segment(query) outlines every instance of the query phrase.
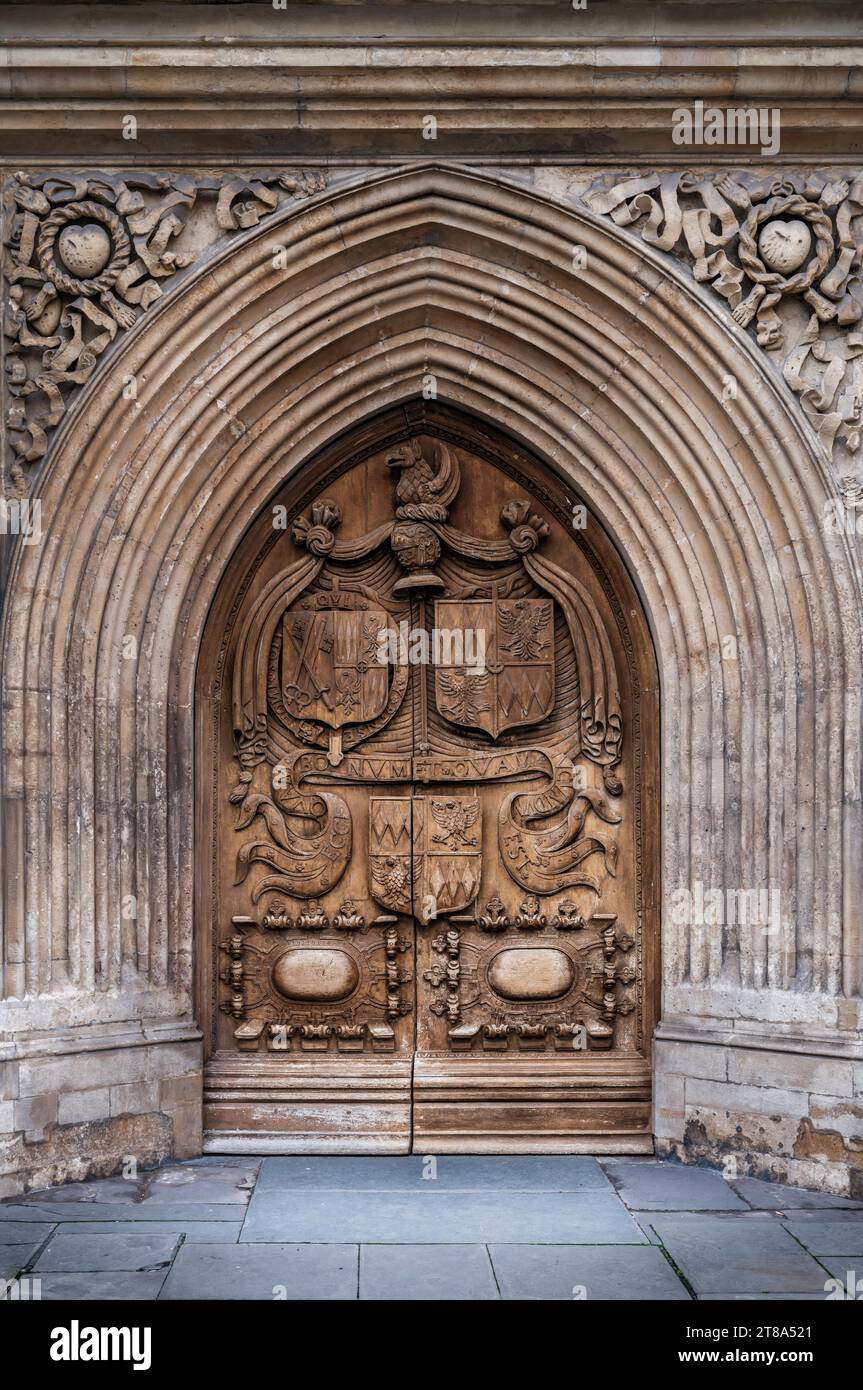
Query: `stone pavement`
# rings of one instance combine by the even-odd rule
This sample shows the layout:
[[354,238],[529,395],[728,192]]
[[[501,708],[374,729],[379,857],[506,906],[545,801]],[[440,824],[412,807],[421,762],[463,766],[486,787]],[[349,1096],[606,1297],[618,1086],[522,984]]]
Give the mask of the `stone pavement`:
[[42,1299],[408,1299],[823,1300],[840,1283],[863,1290],[863,1204],[746,1178],[730,1181],[717,1172],[644,1158],[415,1156],[392,1158],[300,1157],[245,1158],[207,1157],[143,1172],[133,1181],[119,1177],[57,1187],[0,1202],[0,1276],[39,1279]]

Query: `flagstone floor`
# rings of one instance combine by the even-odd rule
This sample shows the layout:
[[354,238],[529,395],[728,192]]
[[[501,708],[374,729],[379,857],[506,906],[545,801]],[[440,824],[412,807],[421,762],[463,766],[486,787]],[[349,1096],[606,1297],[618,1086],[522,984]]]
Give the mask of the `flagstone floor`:
[[433,1160],[416,1158],[271,1157],[267,1158],[208,1157],[144,1172],[131,1181],[119,1177],[57,1187],[0,1202],[0,1277],[37,1279],[42,1299],[155,1299],[407,1299],[824,1300],[838,1289],[863,1291],[863,1204],[751,1179],[727,1180],[717,1172],[644,1158],[451,1156]]

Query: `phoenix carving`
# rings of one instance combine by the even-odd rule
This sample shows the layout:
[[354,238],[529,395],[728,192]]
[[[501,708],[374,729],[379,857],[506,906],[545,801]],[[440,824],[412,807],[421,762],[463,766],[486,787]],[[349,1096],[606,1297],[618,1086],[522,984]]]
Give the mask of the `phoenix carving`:
[[480,811],[480,804],[478,800],[473,801],[462,799],[456,800],[438,801],[433,799],[431,805],[433,819],[442,829],[443,833],[433,835],[433,843],[445,844],[453,850],[466,846],[476,847],[477,837],[466,834],[476,822]]
[[529,661],[538,659],[548,644],[543,635],[551,615],[551,606],[527,603],[523,600],[519,600],[510,606],[501,603],[498,612],[499,623],[512,640],[504,645],[504,650],[511,653],[520,660]]
[[482,700],[490,679],[489,674],[461,675],[454,672],[440,671],[438,675],[439,687],[447,702],[442,712],[448,717],[458,723],[469,725],[476,724],[480,713],[489,710],[490,705]]

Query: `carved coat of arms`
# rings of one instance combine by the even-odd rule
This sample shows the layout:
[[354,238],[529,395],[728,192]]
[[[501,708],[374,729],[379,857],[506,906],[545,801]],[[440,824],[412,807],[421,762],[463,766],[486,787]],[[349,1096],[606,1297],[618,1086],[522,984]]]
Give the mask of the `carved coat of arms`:
[[482,857],[480,801],[475,797],[453,796],[418,796],[410,797],[370,798],[369,832],[371,896],[391,912],[413,913],[424,924],[438,916],[467,909],[475,899],[480,885]]
[[294,608],[285,612],[283,620],[282,692],[286,708],[296,717],[319,721],[332,729],[373,720],[384,710],[388,692],[388,672],[386,662],[380,660],[381,634],[387,630],[390,620],[383,610],[373,609],[306,611]]
[[541,722],[553,709],[555,694],[552,599],[496,598],[458,601],[438,600],[434,609],[440,656],[435,675],[435,695],[438,711],[451,723],[483,730],[495,738],[504,730]]

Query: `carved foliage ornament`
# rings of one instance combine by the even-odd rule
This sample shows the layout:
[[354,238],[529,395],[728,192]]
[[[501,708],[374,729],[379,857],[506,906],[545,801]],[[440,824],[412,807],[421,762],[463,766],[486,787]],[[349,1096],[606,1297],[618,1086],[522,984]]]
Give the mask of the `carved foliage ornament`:
[[[626,958],[635,946],[633,936],[618,927],[615,913],[594,913],[585,921],[571,900],[565,898],[549,921],[535,896],[529,896],[515,913],[508,914],[502,901],[495,896],[474,922],[486,936],[477,941],[465,933],[471,916],[455,918],[431,944],[436,959],[424,976],[435,996],[429,1008],[448,1022],[448,1038],[454,1050],[509,1051],[511,1039],[519,1051],[607,1049],[613,1045],[615,1018],[630,1013],[636,1005],[628,990],[638,979],[637,967]],[[576,929],[580,935],[561,939],[558,934]]]
[[696,280],[706,284],[727,301],[737,324],[752,331],[760,347],[779,356],[784,379],[799,401],[828,455],[858,452],[863,404],[861,252],[863,248],[863,174],[856,172],[844,177],[834,171],[785,172],[779,178],[744,172],[701,173],[603,174],[583,198],[592,210],[638,232],[647,243],[687,261]]
[[12,399],[6,417],[17,457],[12,466],[12,482],[19,492],[26,490],[25,465],[32,466],[42,458],[75,390],[85,383],[108,347],[162,295],[162,283],[193,263],[201,249],[187,244],[186,233],[195,210],[206,200],[216,198],[215,221],[220,235],[251,227],[289,198],[305,198],[325,187],[325,175],[316,171],[295,171],[228,178],[142,173],[107,174],[19,173],[4,189],[4,333],[7,343],[7,390]]

